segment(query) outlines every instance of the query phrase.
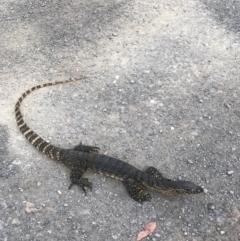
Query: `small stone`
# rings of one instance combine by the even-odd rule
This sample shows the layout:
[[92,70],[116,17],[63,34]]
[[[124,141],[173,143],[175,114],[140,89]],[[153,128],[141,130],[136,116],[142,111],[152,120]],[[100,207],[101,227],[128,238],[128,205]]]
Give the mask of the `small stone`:
[[159,233],[155,233],[155,235],[154,236],[158,238],[162,237],[161,236]]
[[185,237],[186,235],[187,237],[188,233],[186,231],[183,233]]
[[12,164],[15,165],[21,165],[23,163],[19,160],[17,159],[13,161]]
[[225,233],[225,231],[221,230],[220,233],[222,235],[226,234]]
[[134,80],[130,80],[130,83],[133,84],[136,82]]
[[64,207],[67,207],[69,205],[66,203],[65,202]]
[[193,164],[193,161],[192,160],[188,160],[188,162],[189,164]]
[[41,182],[37,182],[37,185],[38,187],[41,186]]
[[172,126],[171,129],[172,130],[176,129]]
[[136,224],[137,222],[137,220],[131,220],[130,223],[132,224]]
[[112,235],[112,237],[115,241],[116,240],[118,239],[118,235]]
[[234,172],[235,171],[231,170],[227,172],[228,175],[232,175]]
[[215,210],[216,207],[215,206],[213,203],[208,203],[207,206],[208,210]]
[[233,195],[234,193],[234,191],[230,190],[229,193]]
[[190,133],[192,134],[190,135],[194,136],[198,136],[198,132],[194,131]]
[[60,190],[56,191],[59,192],[57,193],[61,195],[62,193]]
[[15,225],[19,225],[20,223],[20,222],[18,218],[14,218],[12,221],[12,224]]

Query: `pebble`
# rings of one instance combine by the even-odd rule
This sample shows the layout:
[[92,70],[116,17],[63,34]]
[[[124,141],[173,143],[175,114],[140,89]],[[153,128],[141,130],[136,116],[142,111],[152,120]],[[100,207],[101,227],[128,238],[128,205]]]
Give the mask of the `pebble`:
[[12,221],[12,224],[15,225],[19,225],[20,223],[20,222],[18,218],[14,218]]
[[193,161],[192,160],[188,160],[188,162],[189,164],[193,164]]
[[41,182],[37,182],[37,185],[38,187],[41,186]]
[[235,171],[231,170],[227,172],[228,175],[232,175],[234,172]]
[[12,164],[15,165],[21,165],[23,163],[19,160],[17,159],[13,161]]
[[61,195],[62,193],[60,190],[56,191],[59,192],[57,193]]
[[112,235],[112,237],[115,241],[116,240],[118,239],[118,235]]
[[208,210],[215,210],[216,207],[215,206],[213,203],[208,203],[207,206]]
[[234,193],[234,191],[230,190],[229,193],[233,195]]

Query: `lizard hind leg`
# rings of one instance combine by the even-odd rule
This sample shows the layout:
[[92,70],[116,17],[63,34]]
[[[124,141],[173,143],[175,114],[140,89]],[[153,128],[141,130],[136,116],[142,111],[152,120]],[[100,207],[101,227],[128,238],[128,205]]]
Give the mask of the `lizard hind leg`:
[[98,153],[99,148],[95,146],[90,146],[82,145],[82,143],[80,143],[80,144],[74,147],[74,150],[83,152],[92,153]]
[[89,180],[88,182],[88,178],[83,178],[82,176],[84,172],[84,169],[80,167],[75,167],[75,168],[71,170],[70,177],[71,184],[70,184],[69,188],[70,190],[73,185],[77,185],[81,187],[85,194],[86,196],[86,188],[90,188],[91,191],[92,189],[92,184]]
[[151,195],[144,190],[145,188],[141,183],[133,179],[129,178],[124,181],[124,182],[129,195],[136,201],[140,203],[142,203],[146,201],[151,201]]
[[151,176],[158,179],[162,180],[171,181],[171,180],[164,177],[163,176],[160,172],[159,170],[154,167],[150,166],[150,168],[149,166],[145,172]]

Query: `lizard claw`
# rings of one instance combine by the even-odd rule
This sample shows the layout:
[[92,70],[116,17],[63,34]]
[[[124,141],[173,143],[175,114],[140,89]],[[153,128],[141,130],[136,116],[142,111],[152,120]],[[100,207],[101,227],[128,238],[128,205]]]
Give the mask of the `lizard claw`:
[[84,191],[85,195],[87,195],[86,188],[86,187],[90,189],[91,191],[92,189],[92,183],[90,181],[89,182],[87,178],[79,178],[81,179],[70,180],[72,181],[70,185],[69,184],[69,188],[70,190],[73,185],[77,185],[80,186],[83,191]]

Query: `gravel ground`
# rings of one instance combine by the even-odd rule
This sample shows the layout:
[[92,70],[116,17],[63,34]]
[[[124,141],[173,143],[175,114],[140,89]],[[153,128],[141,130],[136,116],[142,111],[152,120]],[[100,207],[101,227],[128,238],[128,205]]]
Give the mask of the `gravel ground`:
[[[78,1],[68,0],[64,1],[48,0],[44,1],[14,0],[0,2],[0,23],[1,27],[0,44],[0,101],[0,240],[59,240],[134,241],[138,232],[150,221],[157,222],[157,228],[146,240],[155,241],[159,240],[170,241],[184,240],[189,241],[240,241],[240,108],[240,5],[240,1],[180,0],[152,0]],[[177,197],[167,197],[154,192],[152,202],[139,205],[128,196],[122,183],[92,173],[86,174],[94,185],[93,190],[86,197],[77,186],[68,191],[69,170],[39,153],[27,142],[17,128],[14,115],[14,106],[17,99],[25,90],[38,84],[85,75],[90,78],[84,81],[42,89],[33,93],[23,102],[22,109],[26,121],[37,133],[57,146],[72,148],[80,142],[100,147],[101,152],[124,160],[142,169],[152,164],[169,178],[190,180],[204,187],[208,191],[201,195]]]

